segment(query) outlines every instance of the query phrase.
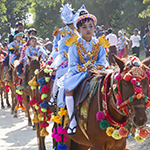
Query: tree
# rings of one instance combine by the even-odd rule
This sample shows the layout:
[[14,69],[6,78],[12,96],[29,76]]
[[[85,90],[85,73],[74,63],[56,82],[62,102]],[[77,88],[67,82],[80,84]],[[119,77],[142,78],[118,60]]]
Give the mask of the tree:
[[2,16],[5,16],[5,18],[3,22],[1,22],[0,27],[0,33],[2,36],[1,42],[2,41],[4,41],[6,37],[7,39],[7,34],[10,33],[10,27],[14,28],[16,22],[21,20],[21,21],[25,22],[25,21],[27,17],[26,15],[30,6],[32,1],[30,0],[26,0],[22,1],[18,0],[9,0],[5,1],[4,5],[6,9],[5,10],[4,12],[3,10]]

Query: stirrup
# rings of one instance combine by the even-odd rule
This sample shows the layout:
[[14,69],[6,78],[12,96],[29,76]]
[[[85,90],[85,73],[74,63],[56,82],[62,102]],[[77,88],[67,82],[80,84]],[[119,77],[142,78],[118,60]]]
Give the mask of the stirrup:
[[76,134],[76,130],[74,133],[73,130],[77,129],[77,126],[76,126],[72,128],[68,127],[67,133],[69,129],[70,131],[71,129],[71,133],[68,133],[69,136],[72,136]]

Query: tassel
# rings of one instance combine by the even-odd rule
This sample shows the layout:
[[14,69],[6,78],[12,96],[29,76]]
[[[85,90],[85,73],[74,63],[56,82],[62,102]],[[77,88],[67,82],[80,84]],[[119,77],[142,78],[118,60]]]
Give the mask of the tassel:
[[43,93],[48,93],[50,88],[49,86],[43,86],[41,90],[42,90]]
[[43,128],[40,132],[40,136],[44,137],[42,136],[48,136],[49,134],[46,129],[47,128]]
[[34,97],[33,95],[32,100],[30,100],[29,105],[32,105],[30,106],[34,105],[36,105],[34,104],[38,102],[35,96]]
[[39,121],[43,121],[42,118],[44,117],[43,113],[39,113],[41,114],[38,114],[38,117]]
[[48,95],[46,94],[42,94],[41,98],[43,101],[46,97],[47,98]]
[[42,108],[47,108],[49,106],[46,100],[44,100],[39,106]]
[[34,116],[33,117],[32,122],[37,123],[39,122],[39,120],[36,112],[34,112]]
[[36,77],[34,75],[33,79],[28,82],[29,85],[32,86],[38,86],[38,82],[36,81]]
[[45,78],[44,77],[39,79],[38,78],[38,82],[40,85],[41,86],[45,85]]
[[58,144],[57,146],[57,150],[67,150],[68,148],[66,144]]
[[41,128],[45,128],[49,126],[49,124],[45,121],[44,120],[40,126]]

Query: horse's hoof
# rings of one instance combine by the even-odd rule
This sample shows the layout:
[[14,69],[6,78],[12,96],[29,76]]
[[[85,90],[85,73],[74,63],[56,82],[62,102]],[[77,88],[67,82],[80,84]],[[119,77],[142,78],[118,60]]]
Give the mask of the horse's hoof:
[[36,130],[36,128],[34,124],[32,129],[35,130]]
[[32,126],[32,123],[30,122],[28,122],[28,126]]
[[17,114],[16,115],[15,113],[14,118],[17,118]]
[[12,108],[11,107],[10,103],[9,105],[7,105],[8,108]]
[[6,108],[4,107],[6,106],[1,106],[2,109]]

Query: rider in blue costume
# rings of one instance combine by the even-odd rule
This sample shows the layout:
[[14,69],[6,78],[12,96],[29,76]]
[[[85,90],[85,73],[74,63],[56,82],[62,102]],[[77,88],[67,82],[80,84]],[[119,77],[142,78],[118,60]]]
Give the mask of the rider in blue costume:
[[[65,100],[69,117],[70,120],[74,111],[74,102],[73,93],[75,88],[86,78],[93,68],[97,69],[98,70],[104,70],[108,65],[106,58],[106,51],[102,44],[101,45],[100,41],[93,37],[94,29],[95,26],[97,22],[97,20],[95,16],[90,14],[84,9],[84,10],[80,9],[74,20],[74,24],[82,36],[78,38],[76,42],[73,42],[73,45],[69,48],[68,59],[68,74],[65,75],[58,80],[57,83],[60,88],[65,88],[66,90],[66,96]],[[68,134],[73,136],[76,132],[76,128],[77,124],[76,120],[74,116],[70,122],[68,130]]]
[[61,18],[66,25],[61,31],[57,29],[55,33],[54,33],[56,36],[56,38],[58,34],[61,35],[60,39],[58,43],[58,54],[51,66],[51,68],[53,68],[57,69],[56,76],[53,87],[52,97],[50,101],[50,105],[53,105],[54,99],[55,94],[58,88],[58,86],[56,85],[58,78],[59,78],[65,74],[68,70],[68,52],[69,48],[65,43],[66,40],[71,37],[75,34],[74,31],[75,28],[73,24],[74,14],[73,10],[71,8],[67,3],[62,9],[61,12]]
[[27,42],[22,39],[23,32],[19,32],[19,30],[16,30],[15,33],[14,38],[15,40],[8,45],[8,54],[3,61],[3,63],[5,70],[7,74],[6,73],[6,77],[5,81],[10,82],[12,77],[10,70],[9,72],[9,67],[10,63],[13,63],[15,59],[19,57],[19,53],[20,53],[23,46],[23,45]]

